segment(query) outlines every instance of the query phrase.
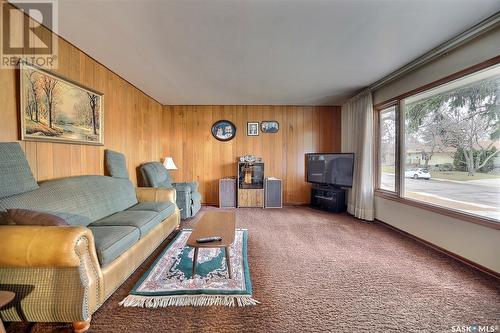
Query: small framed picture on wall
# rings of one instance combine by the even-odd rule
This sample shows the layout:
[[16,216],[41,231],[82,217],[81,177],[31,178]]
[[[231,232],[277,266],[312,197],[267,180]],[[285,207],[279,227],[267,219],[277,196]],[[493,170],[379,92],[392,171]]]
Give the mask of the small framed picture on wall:
[[247,125],[247,135],[250,136],[258,136],[259,134],[259,123],[257,122],[248,122]]
[[279,130],[279,125],[278,121],[262,121],[261,124],[261,129],[263,133],[277,133]]
[[236,133],[236,127],[231,121],[227,120],[219,120],[212,125],[211,132],[214,138],[220,141],[229,141],[233,139],[235,137]]

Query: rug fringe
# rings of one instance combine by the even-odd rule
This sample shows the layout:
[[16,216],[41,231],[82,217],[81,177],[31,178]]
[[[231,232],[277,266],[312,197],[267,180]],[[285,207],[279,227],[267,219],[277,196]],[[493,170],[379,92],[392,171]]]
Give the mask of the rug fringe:
[[138,307],[153,308],[175,306],[224,306],[233,307],[237,306],[240,307],[257,305],[259,302],[249,296],[239,295],[190,295],[168,296],[149,296],[129,295],[119,303],[120,306],[129,307]]

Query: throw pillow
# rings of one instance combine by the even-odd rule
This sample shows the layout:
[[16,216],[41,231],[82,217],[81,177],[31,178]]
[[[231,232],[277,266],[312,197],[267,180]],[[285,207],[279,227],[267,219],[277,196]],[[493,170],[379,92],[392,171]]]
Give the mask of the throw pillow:
[[11,223],[16,225],[45,226],[68,226],[68,224],[63,218],[47,213],[25,209],[7,209],[7,216]]

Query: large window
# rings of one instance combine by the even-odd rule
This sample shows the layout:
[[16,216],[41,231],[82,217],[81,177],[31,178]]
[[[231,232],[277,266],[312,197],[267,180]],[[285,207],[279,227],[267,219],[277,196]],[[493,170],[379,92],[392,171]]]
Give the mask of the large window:
[[[383,109],[378,112],[379,120],[379,189],[395,191],[395,196],[448,211],[461,213],[500,223],[500,65],[496,65],[399,100],[400,114],[394,109]],[[398,140],[394,140],[391,135],[391,127],[400,128]],[[400,153],[396,153],[395,142],[400,142]],[[396,156],[396,161],[391,160],[391,156]]]
[[378,114],[379,116],[379,146],[378,156],[380,168],[378,177],[379,181],[379,188],[383,190],[394,192],[396,191],[396,137],[397,133],[396,112],[396,107],[394,106],[382,109]]

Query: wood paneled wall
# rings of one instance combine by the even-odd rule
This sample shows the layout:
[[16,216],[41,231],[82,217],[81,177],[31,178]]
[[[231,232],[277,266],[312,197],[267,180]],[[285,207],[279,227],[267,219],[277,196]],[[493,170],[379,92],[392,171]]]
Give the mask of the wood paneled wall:
[[[162,105],[146,95],[126,81],[63,39],[59,38],[59,68],[54,72],[78,83],[104,93],[104,136],[105,146],[97,146],[24,141],[20,142],[27,156],[35,177],[39,180],[86,174],[104,174],[103,154],[106,147],[125,153],[131,179],[136,182],[136,168],[140,163],[153,160],[158,160],[163,156],[161,139],[164,132],[161,127],[162,121]],[[0,141],[17,141],[20,137],[19,104],[19,70],[0,69],[0,99],[1,103],[0,114]]]
[[[260,106],[163,106],[65,40],[59,37],[59,67],[54,72],[80,84],[104,93],[105,116],[104,121],[104,146],[99,146],[23,141],[19,141],[25,152],[36,179],[40,181],[69,176],[92,174],[104,175],[103,149],[107,148],[123,152],[126,156],[131,180],[137,184],[136,168],[142,163],[149,161],[158,161],[165,156],[172,156],[180,169],[171,174],[176,181],[199,181],[204,203],[218,204],[218,179],[227,176],[235,176],[237,157],[248,154],[264,157],[266,175],[282,178],[284,182],[284,202],[288,204],[298,204],[309,202],[309,187],[304,178],[304,153],[340,151],[340,107]],[[20,137],[19,100],[19,72],[15,70],[0,69],[0,142],[17,141]],[[213,123],[221,119],[229,119],[237,125],[237,135],[234,140],[227,142],[216,141],[211,135],[210,130]],[[261,134],[256,137],[246,136],[246,122],[276,119],[281,125],[277,134]]]
[[[172,156],[179,169],[170,173],[176,181],[188,181],[195,180],[199,182],[204,204],[218,204],[218,179],[227,176],[236,176],[237,158],[243,155],[250,154],[262,157],[265,163],[265,175],[284,179],[284,204],[302,204],[310,201],[310,187],[305,181],[305,165],[304,154],[310,152],[331,152],[340,151],[340,107],[263,106],[164,106],[163,126],[167,134],[163,149],[167,156]],[[223,118],[232,121],[237,127],[236,138],[228,142],[221,142],[213,138],[210,131],[213,123]],[[247,121],[277,120],[280,124],[280,131],[275,134],[266,134],[262,133],[258,136],[246,136]]]

